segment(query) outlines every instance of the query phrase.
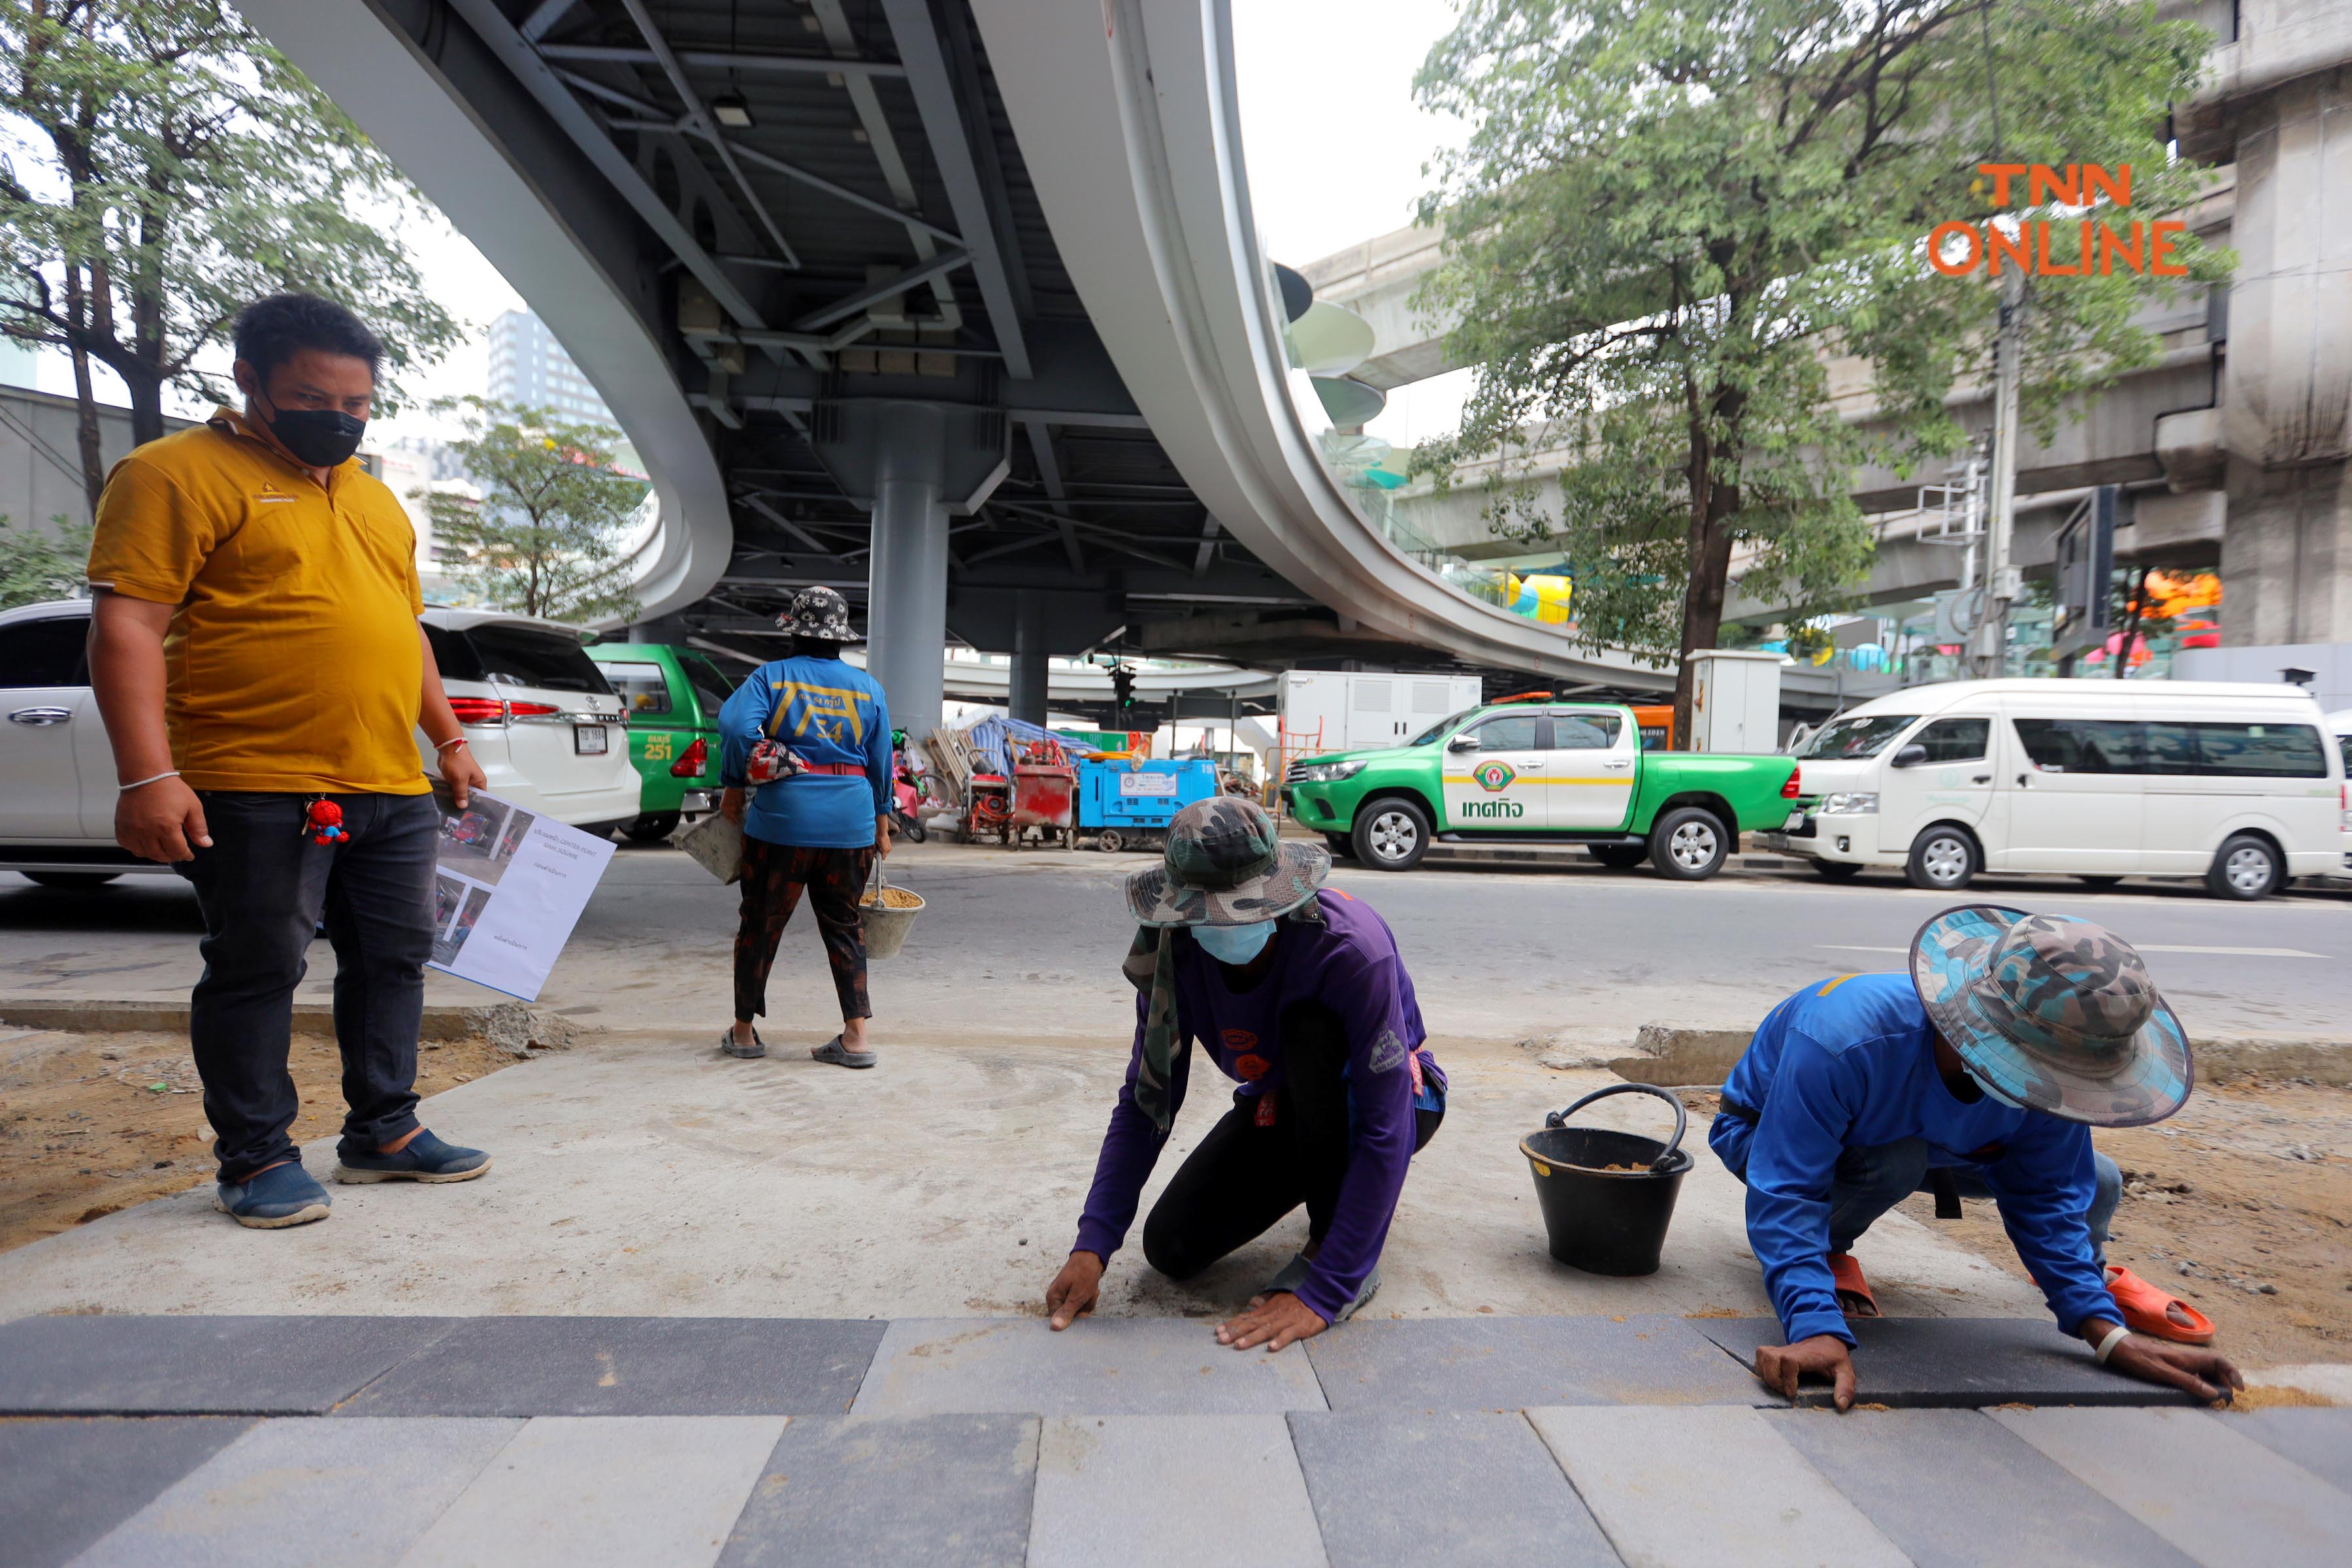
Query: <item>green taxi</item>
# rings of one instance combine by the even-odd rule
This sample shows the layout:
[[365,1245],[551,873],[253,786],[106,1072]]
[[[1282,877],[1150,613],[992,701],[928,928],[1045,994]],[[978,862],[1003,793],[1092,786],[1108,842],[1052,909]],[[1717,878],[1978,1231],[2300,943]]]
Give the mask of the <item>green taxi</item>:
[[585,650],[623,700],[631,760],[642,780],[640,815],[621,828],[626,837],[645,843],[667,838],[685,818],[698,816],[716,808],[719,789],[720,745],[717,725],[719,708],[735,687],[705,654],[690,647],[652,643],[616,642],[592,645]]

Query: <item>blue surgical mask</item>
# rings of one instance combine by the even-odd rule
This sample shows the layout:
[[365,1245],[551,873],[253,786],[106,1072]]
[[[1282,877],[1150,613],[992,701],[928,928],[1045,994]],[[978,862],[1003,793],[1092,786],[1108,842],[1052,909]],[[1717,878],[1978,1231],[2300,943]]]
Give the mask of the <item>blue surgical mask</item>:
[[1192,929],[1193,938],[1211,957],[1229,965],[1245,965],[1261,953],[1274,934],[1274,921],[1260,921],[1249,924],[1232,926],[1196,926]]

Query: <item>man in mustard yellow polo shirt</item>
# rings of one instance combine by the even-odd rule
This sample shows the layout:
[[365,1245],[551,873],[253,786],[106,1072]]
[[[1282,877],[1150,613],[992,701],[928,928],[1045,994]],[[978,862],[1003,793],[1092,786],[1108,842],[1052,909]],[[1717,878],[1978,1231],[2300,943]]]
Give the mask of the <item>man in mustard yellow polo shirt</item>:
[[[215,1144],[221,1207],[244,1225],[272,1229],[327,1217],[331,1201],[289,1136],[299,1102],[288,1068],[292,996],[321,918],[337,959],[333,1009],[347,1104],[337,1171],[341,1181],[465,1181],[488,1170],[488,1155],[446,1143],[418,1124],[414,1088],[439,817],[412,732],[422,725],[459,806],[485,777],[467,752],[423,632],[413,530],[393,493],[354,461],[384,349],[357,317],[328,300],[293,293],[256,301],[235,322],[235,374],[246,406],[138,448],[113,468],[100,502],[89,575],[96,594],[90,672],[122,785],[115,832],[124,848],[173,866],[195,886],[205,921],[204,973],[192,993],[191,1039]],[[310,808],[321,800],[340,807],[343,837],[322,839]]]

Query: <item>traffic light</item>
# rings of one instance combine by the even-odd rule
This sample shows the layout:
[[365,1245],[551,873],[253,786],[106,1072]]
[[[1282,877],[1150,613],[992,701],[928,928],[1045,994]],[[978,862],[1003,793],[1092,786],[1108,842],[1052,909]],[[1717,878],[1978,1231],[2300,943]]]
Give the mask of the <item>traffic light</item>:
[[1111,672],[1117,709],[1123,711],[1133,709],[1135,702],[1135,674],[1131,668],[1122,664],[1114,668]]

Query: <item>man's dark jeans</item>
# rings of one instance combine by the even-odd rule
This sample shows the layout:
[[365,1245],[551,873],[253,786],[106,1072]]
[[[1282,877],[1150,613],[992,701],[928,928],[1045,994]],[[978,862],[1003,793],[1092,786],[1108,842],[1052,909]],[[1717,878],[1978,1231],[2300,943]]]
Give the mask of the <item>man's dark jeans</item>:
[[268,1165],[299,1157],[289,1133],[299,1102],[289,1068],[293,991],[307,973],[306,953],[321,919],[338,960],[332,1004],[348,1111],[342,1137],[356,1149],[371,1151],[417,1126],[414,1086],[423,1002],[423,969],[432,944],[434,877],[440,816],[433,795],[336,795],[349,837],[337,845],[319,845],[303,826],[309,797],[299,794],[199,791],[213,844],[177,868],[196,889],[206,931],[200,949],[206,966],[192,994],[191,1037],[223,1183],[239,1183]]

